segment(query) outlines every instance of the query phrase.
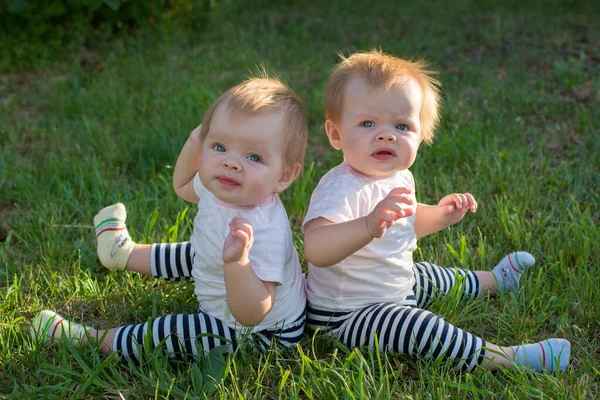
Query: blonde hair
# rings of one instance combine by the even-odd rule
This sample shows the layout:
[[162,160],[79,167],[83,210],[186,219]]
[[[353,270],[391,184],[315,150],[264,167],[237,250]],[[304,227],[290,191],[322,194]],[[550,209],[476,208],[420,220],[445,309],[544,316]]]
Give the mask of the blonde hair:
[[328,80],[325,92],[325,104],[326,118],[338,123],[342,113],[345,89],[352,76],[359,76],[365,79],[368,84],[389,91],[395,84],[403,82],[408,78],[414,79],[421,89],[423,96],[423,101],[420,113],[421,134],[424,142],[432,143],[435,128],[439,121],[440,93],[440,82],[433,77],[436,73],[425,69],[427,65],[424,61],[408,61],[384,53],[378,50],[356,53],[347,58],[340,54],[341,60],[334,69]]
[[262,77],[250,78],[233,87],[224,93],[208,107],[203,119],[199,140],[203,143],[210,128],[211,121],[215,111],[219,105],[224,104],[228,105],[233,113],[241,112],[247,115],[253,113],[263,113],[283,111],[285,115],[284,150],[283,157],[285,165],[290,167],[297,163],[303,166],[308,137],[308,122],[304,112],[304,106],[299,97],[288,87],[276,78]]

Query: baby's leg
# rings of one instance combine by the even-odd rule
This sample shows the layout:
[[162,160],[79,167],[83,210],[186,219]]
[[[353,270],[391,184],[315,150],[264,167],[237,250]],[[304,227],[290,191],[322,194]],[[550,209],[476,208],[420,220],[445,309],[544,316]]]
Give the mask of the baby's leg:
[[[95,341],[100,351],[106,354],[116,351],[120,357],[134,361],[139,363],[141,357],[138,350],[139,344],[144,349],[153,350],[159,346],[163,346],[172,357],[181,359],[191,356],[197,356],[201,350],[207,352],[216,347],[226,345],[233,352],[237,346],[236,331],[229,327],[223,322],[204,313],[194,314],[176,314],[159,317],[149,322],[103,330],[99,330],[69,321],[49,310],[45,310],[36,316],[32,323],[31,333],[34,338],[41,338],[49,344],[59,340],[68,340],[75,344],[87,341]],[[150,335],[147,334],[150,329]]]
[[413,265],[416,281],[413,289],[417,298],[417,305],[421,308],[427,308],[437,295],[446,295],[456,285],[456,276],[464,277],[464,294],[475,297],[489,294],[493,295],[499,290],[504,292],[518,289],[521,274],[529,267],[535,263],[534,257],[526,252],[515,252],[507,255],[496,265],[492,271],[473,271],[455,268],[446,268],[425,262],[416,263]]
[[376,304],[354,312],[336,333],[337,337],[350,348],[365,345],[374,346],[376,335],[380,351],[391,350],[406,355],[428,359],[436,359],[441,358],[453,361],[457,370],[469,371],[479,365],[488,369],[496,369],[500,366],[508,367],[521,366],[530,367],[537,371],[546,370],[551,372],[558,369],[563,370],[568,365],[570,353],[570,343],[563,339],[552,339],[533,344],[510,347],[503,347],[488,343],[483,339],[445,322],[440,316],[422,309],[386,303]]
[[[150,245],[150,252],[151,276],[161,279],[170,280],[187,280],[192,279],[192,275],[194,252],[191,242],[183,242],[179,243],[158,243]],[[131,262],[127,262],[127,268],[128,270]]]
[[479,275],[474,271],[455,268],[445,268],[426,262],[419,262],[412,265],[415,276],[415,284],[413,288],[417,301],[417,307],[426,309],[434,301],[436,297],[447,295],[456,284],[458,276],[463,279],[463,291],[464,295],[475,297],[479,296],[481,291],[481,285]]
[[169,280],[191,279],[191,274],[193,263],[193,250],[190,242],[176,243],[154,244],[150,245],[133,243],[126,227],[126,210],[123,204],[119,203],[102,209],[94,218],[94,223],[96,228],[98,257],[103,265],[110,269],[129,270],[153,277]]
[[304,330],[306,318],[306,314],[302,313],[295,321],[286,324],[280,328],[260,331],[253,333],[256,345],[263,350],[269,349],[274,341],[279,345],[286,348],[294,347],[302,341],[304,336]]

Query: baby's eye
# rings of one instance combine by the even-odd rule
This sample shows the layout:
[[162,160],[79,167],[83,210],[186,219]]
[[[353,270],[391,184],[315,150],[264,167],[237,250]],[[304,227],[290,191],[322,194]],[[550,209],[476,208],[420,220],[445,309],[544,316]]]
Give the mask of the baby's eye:
[[246,158],[253,162],[260,162],[262,161],[260,157],[258,155],[252,154]]
[[214,144],[212,148],[216,151],[219,152],[225,152],[226,150],[223,145],[219,144]]
[[371,121],[365,121],[360,124],[363,127],[369,128],[374,126],[374,123]]
[[404,131],[408,130],[408,126],[405,124],[397,124],[396,127],[396,129],[403,131]]

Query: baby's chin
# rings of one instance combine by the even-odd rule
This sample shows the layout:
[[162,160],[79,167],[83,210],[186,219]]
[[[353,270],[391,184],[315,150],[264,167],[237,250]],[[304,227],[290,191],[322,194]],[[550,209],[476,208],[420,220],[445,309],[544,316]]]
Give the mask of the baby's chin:
[[258,205],[262,205],[270,203],[273,199],[273,193],[267,194],[259,196],[242,196],[238,195],[234,196],[224,196],[220,194],[212,192],[215,200],[222,205],[232,206],[235,208],[252,208]]
[[375,177],[381,178],[390,176],[407,169],[411,166],[401,165],[397,165],[397,164],[393,166],[387,165],[383,165],[379,168],[358,169],[361,173]]
[[402,170],[403,169],[384,169],[362,168],[357,168],[351,164],[349,165],[357,172],[362,175],[376,179],[380,179],[388,177]]

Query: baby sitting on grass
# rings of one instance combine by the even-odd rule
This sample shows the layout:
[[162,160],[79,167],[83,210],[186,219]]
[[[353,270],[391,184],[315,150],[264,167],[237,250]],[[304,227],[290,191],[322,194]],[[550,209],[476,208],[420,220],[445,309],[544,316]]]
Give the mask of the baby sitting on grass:
[[105,267],[113,269],[127,269],[153,277],[170,280],[193,279],[199,303],[198,313],[161,316],[147,322],[101,330],[74,323],[49,310],[43,311],[33,319],[32,334],[50,343],[58,339],[77,342],[91,340],[105,353],[116,352],[122,357],[136,361],[141,359],[137,348],[154,349],[162,343],[170,355],[181,358],[225,345],[234,351],[242,337],[248,337],[264,350],[274,341],[286,347],[294,346],[302,339],[305,321],[305,280],[293,242],[287,214],[277,194],[292,184],[301,171],[307,142],[308,126],[301,101],[289,88],[276,79],[254,78],[243,82],[224,93],[207,110],[202,123],[191,133],[178,158],[173,177],[174,187],[179,196],[199,206],[190,243],[165,246],[134,244],[126,228],[126,211],[122,203],[105,208],[94,218],[98,244],[98,256]]
[[340,62],[329,77],[325,95],[326,111],[325,129],[331,146],[343,152],[344,161],[326,174],[313,192],[308,211],[303,223],[305,256],[309,262],[307,285],[308,310],[307,325],[321,334],[331,335],[350,347],[378,344],[380,350],[391,350],[414,357],[450,359],[458,370],[468,371],[480,365],[491,370],[499,367],[528,366],[537,371],[563,370],[569,364],[570,344],[567,340],[553,338],[536,343],[513,346],[498,346],[448,323],[440,316],[426,310],[438,293],[445,295],[457,284],[457,277],[463,278],[465,295],[473,296],[516,289],[523,272],[535,262],[533,256],[525,252],[508,253],[491,271],[473,271],[442,267],[426,262],[413,262],[413,252],[417,247],[417,238],[432,234],[460,221],[468,211],[475,212],[478,204],[470,193],[453,193],[442,198],[436,206],[416,202],[414,178],[408,168],[414,163],[421,142],[431,143],[439,116],[439,84],[421,62],[411,62],[376,51],[367,53],[356,53]]

